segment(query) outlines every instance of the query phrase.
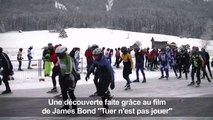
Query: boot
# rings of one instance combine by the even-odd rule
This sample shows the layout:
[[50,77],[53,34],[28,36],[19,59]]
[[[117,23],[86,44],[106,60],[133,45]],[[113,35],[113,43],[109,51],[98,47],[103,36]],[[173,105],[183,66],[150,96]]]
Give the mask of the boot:
[[191,83],[186,86],[192,86],[196,83],[192,82]]
[[167,79],[165,80],[168,80],[168,76],[164,77]]
[[6,90],[1,93],[2,94],[7,94],[11,93],[11,90]]
[[126,84],[125,90],[130,90],[131,88],[129,83],[127,86]]
[[176,79],[179,79],[183,76],[180,76]]
[[23,69],[19,68],[18,71],[23,71]]
[[46,93],[58,93],[57,88],[54,88],[52,89]]
[[163,76],[162,76],[158,79],[163,79],[165,77]]
[[143,79],[142,83],[146,83],[146,78],[144,78],[144,81]]
[[198,81],[196,81],[197,85],[194,87],[200,87],[200,82]]
[[139,82],[139,79],[137,79],[132,82]]

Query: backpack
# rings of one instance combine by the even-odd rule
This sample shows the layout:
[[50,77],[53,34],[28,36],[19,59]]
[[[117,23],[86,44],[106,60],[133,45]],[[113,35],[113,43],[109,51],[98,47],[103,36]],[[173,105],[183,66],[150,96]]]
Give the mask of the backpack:
[[166,54],[161,54],[161,56],[160,57],[162,62],[166,62],[167,61],[166,58]]
[[79,73],[74,69],[74,66],[72,70],[72,74],[74,77],[75,81],[77,81],[81,79],[81,77]]
[[211,67],[213,67],[213,61],[211,61]]
[[72,50],[69,55],[70,55],[71,58],[74,58],[75,52],[76,51]]

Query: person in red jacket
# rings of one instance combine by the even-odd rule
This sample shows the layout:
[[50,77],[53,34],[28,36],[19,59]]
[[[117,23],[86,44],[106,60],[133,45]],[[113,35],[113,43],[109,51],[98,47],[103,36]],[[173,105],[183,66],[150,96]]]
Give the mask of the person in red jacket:
[[56,76],[60,75],[59,74],[60,68],[58,62],[57,56],[55,52],[55,49],[60,46],[62,45],[55,45],[54,48],[50,48],[51,50],[49,61],[53,62],[54,66],[52,69],[52,76],[51,74],[52,78],[53,88],[49,91],[46,93],[57,93],[58,91],[57,92],[56,81]]
[[154,71],[154,67],[153,69],[154,65],[153,67],[154,63],[154,59],[155,60],[157,56],[156,51],[154,48],[149,54],[148,57],[151,65],[150,68],[151,71]]
[[116,68],[121,68],[119,66],[119,62],[121,58],[120,49],[121,48],[117,48],[116,47],[115,52],[116,50],[115,55],[116,60],[115,64]]
[[93,62],[93,58],[92,49],[90,45],[87,50],[86,50],[84,55],[85,55],[87,62],[87,72],[88,72]]

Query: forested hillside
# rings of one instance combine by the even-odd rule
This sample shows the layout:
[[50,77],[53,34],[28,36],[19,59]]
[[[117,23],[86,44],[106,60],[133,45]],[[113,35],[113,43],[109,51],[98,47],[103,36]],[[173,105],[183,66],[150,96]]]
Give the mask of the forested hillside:
[[[21,30],[25,31],[32,30],[39,30],[74,27],[78,28],[97,27],[102,27],[114,29],[118,29],[131,31],[164,34],[180,36],[201,38],[208,39],[212,39],[213,35],[213,0],[56,0],[0,0],[0,32],[3,32],[15,30]],[[56,2],[61,4],[65,6],[67,10],[61,9],[57,9],[55,5]]]

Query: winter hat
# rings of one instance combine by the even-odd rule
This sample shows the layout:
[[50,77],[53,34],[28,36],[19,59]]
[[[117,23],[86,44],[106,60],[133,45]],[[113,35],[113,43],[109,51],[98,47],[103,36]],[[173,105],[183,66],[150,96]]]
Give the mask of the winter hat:
[[99,48],[99,46],[95,44],[93,44],[91,48],[93,49],[91,50],[96,50],[94,49]]
[[23,48],[19,48],[19,51],[23,51]]
[[204,52],[205,52],[205,48],[201,48],[201,51]]
[[48,47],[54,46],[53,45],[52,43],[48,43]]
[[94,51],[93,49],[93,55],[95,56],[102,55],[102,49],[98,48],[97,47]]
[[58,54],[63,53],[67,51],[67,48],[63,46],[60,46],[56,48],[55,53]]
[[127,52],[127,48],[125,46],[121,48],[121,52]]
[[199,48],[196,46],[194,46],[193,45],[192,50],[197,51],[199,51]]
[[136,52],[139,52],[140,48],[136,47],[138,48],[134,48],[135,53]]
[[166,50],[169,50],[171,48],[168,46],[166,46]]

